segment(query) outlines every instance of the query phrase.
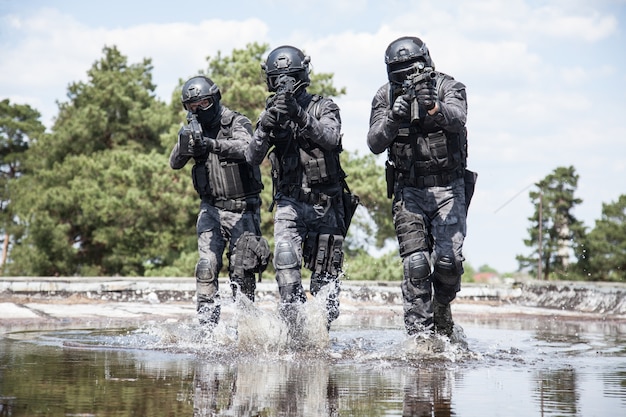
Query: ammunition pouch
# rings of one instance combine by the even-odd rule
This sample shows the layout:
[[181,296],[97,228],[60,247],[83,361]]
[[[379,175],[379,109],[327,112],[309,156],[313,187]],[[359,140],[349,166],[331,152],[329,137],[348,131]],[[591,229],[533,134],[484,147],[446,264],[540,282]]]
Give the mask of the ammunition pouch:
[[304,265],[314,273],[319,274],[328,274],[333,276],[337,276],[341,272],[343,263],[343,253],[342,249],[343,241],[343,235],[338,235],[310,233],[306,238],[303,250]]
[[261,236],[257,236],[250,232],[244,232],[239,238],[235,244],[230,260],[230,269],[232,277],[239,278],[243,278],[246,274],[253,273],[261,273],[267,268],[271,254],[267,240]]

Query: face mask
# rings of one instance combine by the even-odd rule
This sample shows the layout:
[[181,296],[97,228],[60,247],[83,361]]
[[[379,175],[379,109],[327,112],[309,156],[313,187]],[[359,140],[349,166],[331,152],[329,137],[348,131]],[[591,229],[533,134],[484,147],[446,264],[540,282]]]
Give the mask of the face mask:
[[198,121],[203,125],[209,126],[213,125],[219,114],[220,105],[217,103],[205,110],[197,109],[196,113]]

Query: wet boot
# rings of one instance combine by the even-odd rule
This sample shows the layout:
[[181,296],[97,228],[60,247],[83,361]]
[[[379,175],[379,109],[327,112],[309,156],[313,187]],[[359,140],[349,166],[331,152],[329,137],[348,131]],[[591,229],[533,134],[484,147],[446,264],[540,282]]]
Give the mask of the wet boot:
[[310,291],[313,296],[316,296],[325,285],[333,285],[329,287],[326,301],[327,321],[326,328],[330,331],[331,323],[338,318],[340,311],[339,307],[340,305],[339,296],[341,289],[338,277],[324,273],[322,274],[313,273],[310,282]]
[[244,277],[240,278],[233,276],[230,278],[231,282],[230,284],[232,291],[233,296],[233,300],[235,300],[238,292],[241,291],[241,293],[247,297],[250,301],[255,302],[255,296],[256,282],[254,274],[246,273]]
[[197,305],[196,308],[199,321],[202,326],[211,329],[215,327],[220,319],[221,307],[219,303],[219,284],[216,272],[213,265],[209,259],[205,258],[200,258],[195,269]]
[[219,321],[221,311],[221,307],[219,304],[215,304],[215,302],[198,302],[197,306],[197,310],[198,318],[200,325],[210,330],[216,327]]
[[300,345],[304,342],[304,329],[305,323],[304,318],[300,313],[299,303],[282,303],[279,307],[279,314],[282,319],[287,325],[288,336],[292,347],[296,347]]
[[451,337],[453,333],[454,325],[451,312],[450,304],[445,304],[438,302],[435,297],[433,301],[433,316],[435,332],[446,336]]

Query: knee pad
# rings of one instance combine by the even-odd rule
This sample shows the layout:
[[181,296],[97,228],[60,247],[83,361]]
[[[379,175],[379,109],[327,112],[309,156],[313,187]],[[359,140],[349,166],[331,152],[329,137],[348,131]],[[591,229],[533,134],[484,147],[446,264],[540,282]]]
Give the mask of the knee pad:
[[300,264],[296,250],[293,243],[290,241],[284,241],[276,243],[274,258],[274,266],[276,270],[296,268],[300,266]]
[[428,279],[431,274],[431,267],[428,254],[422,250],[409,255],[404,262],[405,266],[405,277],[408,278],[413,285],[418,286]]
[[209,259],[205,258],[200,258],[196,265],[195,270],[195,276],[198,282],[205,283],[210,283],[216,280],[217,276],[212,267]]
[[434,267],[434,271],[437,278],[440,282],[446,285],[455,285],[458,283],[460,276],[462,272],[462,267],[459,262],[452,258],[444,255],[437,258]]

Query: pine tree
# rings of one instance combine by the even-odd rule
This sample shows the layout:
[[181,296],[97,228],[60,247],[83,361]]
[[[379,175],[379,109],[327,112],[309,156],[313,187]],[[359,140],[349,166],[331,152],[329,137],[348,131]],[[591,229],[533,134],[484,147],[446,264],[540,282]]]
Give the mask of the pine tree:
[[536,208],[535,212],[530,219],[529,238],[524,241],[525,245],[533,249],[532,255],[528,256],[519,255],[516,257],[519,263],[520,269],[526,269],[546,280],[551,276],[564,277],[568,272],[573,254],[578,251],[584,237],[585,231],[583,224],[574,217],[572,213],[574,207],[583,201],[574,197],[579,178],[573,166],[568,167],[559,167],[535,185],[537,190],[530,191],[529,195]]

